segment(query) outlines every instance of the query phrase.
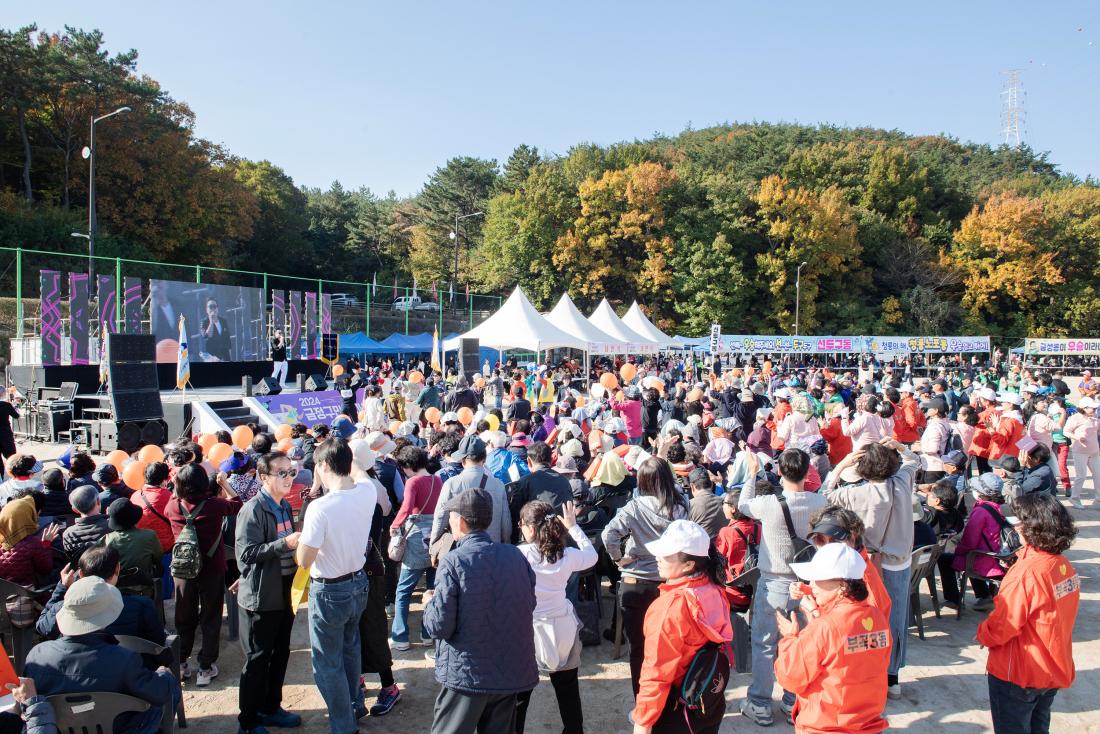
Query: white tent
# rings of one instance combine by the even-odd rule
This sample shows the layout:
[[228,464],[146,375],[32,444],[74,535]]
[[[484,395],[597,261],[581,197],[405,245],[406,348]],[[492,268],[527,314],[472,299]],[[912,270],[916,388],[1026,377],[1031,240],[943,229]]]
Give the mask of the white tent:
[[538,312],[518,286],[495,314],[469,331],[444,342],[445,351],[454,351],[458,349],[462,338],[479,339],[481,347],[488,347],[502,351],[506,349],[523,349],[538,353],[545,350],[559,348],[571,348],[584,351],[587,347],[586,342],[564,331],[551,323]]
[[674,345],[674,340],[655,326],[646,316],[636,300],[621,320],[634,331],[650,340],[657,342],[662,349]]
[[626,344],[599,329],[594,325],[578,310],[568,294],[564,293],[554,309],[545,315],[547,321],[569,334],[587,343],[587,351],[594,354],[618,354],[627,353],[628,349]]
[[632,354],[649,354],[656,353],[659,348],[659,344],[634,331],[619,318],[605,298],[601,302],[588,320],[599,329],[619,341],[624,342],[627,348],[625,353]]

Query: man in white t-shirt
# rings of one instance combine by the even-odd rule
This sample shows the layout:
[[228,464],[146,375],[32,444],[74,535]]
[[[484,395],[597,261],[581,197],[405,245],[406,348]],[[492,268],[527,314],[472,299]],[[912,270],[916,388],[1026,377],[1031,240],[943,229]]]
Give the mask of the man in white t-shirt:
[[363,709],[359,680],[361,660],[359,622],[367,602],[368,578],[364,571],[369,535],[377,497],[374,484],[368,481],[356,483],[352,477],[353,454],[345,440],[333,438],[320,445],[315,454],[315,471],[326,493],[308,505],[296,555],[298,565],[310,571],[309,624],[314,678],[328,710],[332,734],[349,734],[357,730],[356,712]]

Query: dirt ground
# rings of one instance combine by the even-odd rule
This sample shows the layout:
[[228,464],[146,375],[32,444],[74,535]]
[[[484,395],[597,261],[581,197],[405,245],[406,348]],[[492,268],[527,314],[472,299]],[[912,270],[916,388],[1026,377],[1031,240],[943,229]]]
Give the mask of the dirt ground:
[[[892,730],[923,734],[978,734],[992,731],[984,669],[986,654],[974,641],[975,630],[983,614],[967,611],[959,621],[950,612],[937,619],[931,611],[927,591],[922,589],[926,640],[918,640],[914,629],[909,639],[907,667],[902,671],[902,700],[889,702],[887,712]],[[1100,506],[1072,512],[1081,531],[1077,542],[1067,555],[1082,577],[1082,602],[1075,630],[1076,684],[1056,697],[1051,731],[1059,733],[1100,734],[1100,587]],[[613,646],[605,641],[599,646],[584,649],[581,666],[581,691],[587,731],[608,734],[631,733],[627,715],[632,706],[625,644],[621,658],[613,659]],[[394,652],[395,674],[403,698],[388,717],[360,721],[360,731],[399,734],[429,732],[434,699],[439,689],[432,664],[425,659],[426,646],[414,644],[408,652]],[[240,643],[225,640],[225,624],[219,661],[220,677],[205,691],[185,684],[184,691],[189,728],[200,733],[237,731],[237,683],[242,662]],[[304,732],[328,731],[326,710],[312,679],[306,612],[303,608],[296,619],[283,706],[304,716]],[[544,677],[532,698],[525,731],[537,734],[559,732],[561,725],[549,680]],[[750,675],[734,675],[726,694],[727,710],[721,732],[763,731],[737,713],[737,705],[745,694]],[[24,448],[46,461],[61,453],[60,447],[28,444]],[[419,593],[414,598],[409,629],[419,630]],[[792,731],[777,713],[773,731]],[[167,610],[171,628],[171,602]]]

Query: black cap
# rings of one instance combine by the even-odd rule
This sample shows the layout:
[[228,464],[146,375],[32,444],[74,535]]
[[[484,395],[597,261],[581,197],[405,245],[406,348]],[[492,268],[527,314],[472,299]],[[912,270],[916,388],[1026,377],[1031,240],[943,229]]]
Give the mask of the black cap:
[[468,458],[474,461],[483,461],[487,456],[487,449],[485,443],[476,435],[472,434],[463,437],[460,442],[458,447],[452,455],[452,458],[459,461]]
[[1017,457],[1010,455],[1004,455],[997,459],[994,459],[989,462],[991,466],[999,468],[1008,473],[1016,473],[1021,471],[1022,467]]
[[811,529],[810,535],[818,534],[830,537],[837,541],[844,541],[848,539],[849,535],[848,530],[834,523],[825,521],[827,522],[820,522]]
[[483,530],[489,527],[492,521],[493,513],[493,500],[488,491],[480,488],[471,488],[463,491],[458,495],[452,498],[443,508],[446,513],[454,512],[464,519],[472,532]]
[[136,526],[142,517],[142,509],[125,498],[119,498],[112,502],[107,511],[109,528],[114,531],[128,530]]

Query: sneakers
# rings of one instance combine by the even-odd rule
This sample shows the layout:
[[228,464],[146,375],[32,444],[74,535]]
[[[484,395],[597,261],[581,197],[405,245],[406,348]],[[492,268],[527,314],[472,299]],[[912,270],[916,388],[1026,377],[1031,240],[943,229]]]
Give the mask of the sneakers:
[[773,718],[770,706],[763,706],[752,703],[749,699],[743,699],[739,709],[741,714],[747,717],[759,726],[765,727],[773,725]]
[[888,686],[888,690],[887,693],[888,699],[896,700],[902,697],[900,686],[897,682]]
[[434,663],[436,659],[436,653],[434,649],[430,649],[424,652],[424,656],[427,661]]
[[270,714],[259,714],[258,718],[260,724],[268,727],[285,728],[295,728],[301,726],[302,722],[301,716],[295,713],[289,712],[282,708],[278,708],[276,711]]
[[181,682],[190,679],[194,672],[194,669],[191,665],[189,661],[184,661],[180,667],[180,678]]
[[1071,506],[1076,509],[1083,510],[1084,506],[1080,499],[1071,496],[1070,501]]
[[219,671],[216,665],[212,664],[210,668],[206,669],[200,668],[197,673],[196,680],[196,685],[199,687],[204,687],[209,686],[212,681],[218,676]]
[[407,641],[399,641],[391,639],[390,642],[390,646],[395,650],[404,652],[409,650],[411,648],[411,644]]
[[388,714],[401,699],[401,694],[400,690],[396,684],[386,688],[382,688],[377,696],[376,703],[371,707],[369,712],[371,717],[379,717]]
[[990,611],[994,608],[995,605],[992,597],[986,597],[979,599],[970,607],[975,611],[983,612]]
[[784,701],[781,700],[779,706],[780,712],[785,716],[787,723],[793,725],[794,721],[793,713],[794,709],[794,703],[788,704]]
[[269,734],[268,730],[264,726],[260,725],[257,725],[247,729],[240,727],[238,729],[238,734]]

